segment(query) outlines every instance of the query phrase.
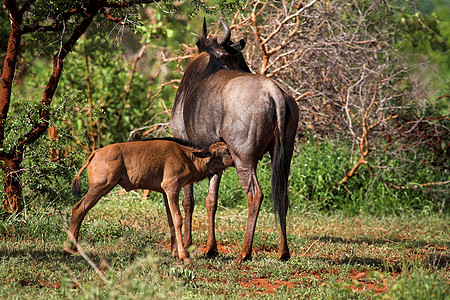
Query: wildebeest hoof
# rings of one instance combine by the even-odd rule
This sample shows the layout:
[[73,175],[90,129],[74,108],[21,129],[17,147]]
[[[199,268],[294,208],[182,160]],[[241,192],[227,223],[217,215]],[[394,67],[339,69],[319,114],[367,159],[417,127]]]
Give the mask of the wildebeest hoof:
[[216,257],[220,254],[219,253],[218,251],[209,251],[204,253],[206,254],[205,255],[206,257],[211,259]]
[[289,252],[288,253],[284,253],[279,255],[278,260],[281,261],[287,261],[289,260],[291,256]]
[[218,256],[219,252],[218,250],[213,248],[214,249],[205,250],[205,252],[204,253],[207,258],[214,258]]
[[246,261],[251,260],[251,254],[246,255],[241,253],[235,260],[235,263],[241,263]]

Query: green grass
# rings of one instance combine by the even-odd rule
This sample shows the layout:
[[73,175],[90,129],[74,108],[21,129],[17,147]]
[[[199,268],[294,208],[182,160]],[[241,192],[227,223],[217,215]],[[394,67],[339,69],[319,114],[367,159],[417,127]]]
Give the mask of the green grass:
[[160,198],[155,196],[144,202],[136,191],[120,196],[116,188],[112,193],[101,200],[86,217],[80,235],[80,243],[88,257],[101,269],[105,280],[80,256],[65,258],[62,253],[70,211],[70,206],[58,210],[43,208],[24,213],[22,217],[4,218],[0,224],[0,299],[49,298],[90,299],[169,298],[207,298],[332,299],[445,299],[450,294],[449,247],[450,218],[444,214],[428,214],[385,216],[331,214],[311,212],[300,209],[290,211],[288,217],[288,235],[292,258],[287,262],[276,261],[279,239],[273,215],[263,211],[258,220],[254,243],[253,260],[240,264],[234,263],[234,259],[239,252],[243,239],[247,210],[243,208],[219,208],[217,218],[217,233],[220,255],[214,259],[206,259],[200,249],[206,242],[207,221],[205,207],[199,204],[194,213],[194,244],[198,246],[190,249],[192,261],[187,266],[170,257],[168,228],[164,208]]

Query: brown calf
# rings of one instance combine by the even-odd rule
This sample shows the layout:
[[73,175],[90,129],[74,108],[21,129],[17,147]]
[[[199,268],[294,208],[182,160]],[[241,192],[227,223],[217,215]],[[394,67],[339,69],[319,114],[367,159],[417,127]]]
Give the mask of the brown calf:
[[228,167],[235,165],[225,143],[221,142],[212,145],[207,149],[200,150],[188,146],[182,145],[182,141],[168,138],[143,141],[128,142],[113,144],[97,150],[91,154],[74,179],[72,185],[72,190],[75,196],[79,195],[80,189],[80,175],[87,166],[90,187],[87,193],[78,203],[73,206],[70,226],[66,245],[63,250],[66,255],[74,254],[77,250],[76,244],[72,243],[71,234],[77,242],[80,227],[83,220],[88,211],[105,195],[118,184],[128,191],[135,189],[147,189],[163,193],[171,236],[171,244],[172,256],[188,262],[181,236],[182,218],[179,207],[179,192],[185,186],[222,171]]

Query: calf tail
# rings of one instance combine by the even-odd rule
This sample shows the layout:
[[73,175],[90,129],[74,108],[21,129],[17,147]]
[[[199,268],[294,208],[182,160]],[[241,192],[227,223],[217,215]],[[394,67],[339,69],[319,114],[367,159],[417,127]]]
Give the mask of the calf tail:
[[92,152],[81,168],[72,182],[72,193],[74,197],[78,198],[82,195],[80,193],[81,187],[81,175],[84,170],[89,164],[94,156],[96,152],[95,150],[94,152]]

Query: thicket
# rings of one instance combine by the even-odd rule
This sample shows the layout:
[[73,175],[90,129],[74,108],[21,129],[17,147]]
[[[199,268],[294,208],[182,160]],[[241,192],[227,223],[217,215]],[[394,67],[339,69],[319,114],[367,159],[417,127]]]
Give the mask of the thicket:
[[[271,1],[239,1],[240,8],[237,13],[222,7],[231,26],[234,39],[247,38],[246,58],[253,71],[276,79],[288,88],[298,102],[302,117],[297,147],[292,164],[290,182],[291,207],[300,210],[342,210],[351,213],[398,213],[412,210],[448,212],[449,186],[449,114],[450,17],[449,8],[442,2],[419,6],[405,1],[390,1],[374,4],[370,1],[359,0],[350,2],[330,1],[285,2]],[[195,42],[202,18],[189,18],[201,8],[200,3],[177,2],[176,6],[162,8],[154,4],[133,12],[133,26],[106,23],[99,17],[75,46],[66,60],[63,73],[50,110],[49,132],[25,148],[20,180],[23,187],[23,201],[26,206],[71,204],[70,183],[77,169],[90,151],[110,143],[151,135],[170,135],[170,111],[178,83],[189,58],[195,54]],[[59,46],[58,42],[42,39],[46,35],[37,33],[22,42],[23,56],[19,61],[4,144],[5,150],[15,147],[16,138],[29,130],[39,116],[40,98],[51,68],[51,56]],[[220,205],[246,207],[245,198],[234,170],[227,170],[220,191]],[[270,197],[270,160],[265,158],[260,162],[259,177],[266,199]],[[0,45],[5,45],[8,37],[8,15],[1,10]],[[201,182],[194,190],[200,205],[207,194],[207,182]],[[207,22],[216,24],[216,15],[207,15]],[[264,208],[270,210],[270,201],[264,201]]]

